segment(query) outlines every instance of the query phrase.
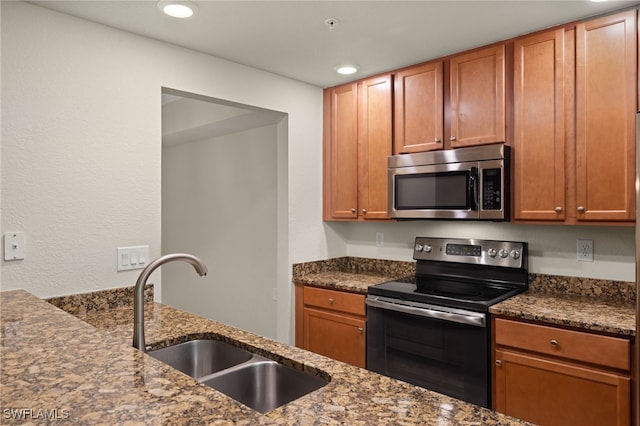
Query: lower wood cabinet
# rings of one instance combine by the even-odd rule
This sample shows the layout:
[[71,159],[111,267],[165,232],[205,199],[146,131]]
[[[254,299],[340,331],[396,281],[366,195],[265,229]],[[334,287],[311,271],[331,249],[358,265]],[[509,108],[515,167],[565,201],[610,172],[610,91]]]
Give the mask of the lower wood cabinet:
[[584,426],[629,425],[631,421],[631,350],[630,341],[625,339],[498,318],[494,318],[494,357],[493,410],[543,426],[552,425],[579,425]]
[[364,295],[334,290],[305,286],[296,284],[296,346],[341,361],[360,367],[365,367],[365,328],[366,324]]

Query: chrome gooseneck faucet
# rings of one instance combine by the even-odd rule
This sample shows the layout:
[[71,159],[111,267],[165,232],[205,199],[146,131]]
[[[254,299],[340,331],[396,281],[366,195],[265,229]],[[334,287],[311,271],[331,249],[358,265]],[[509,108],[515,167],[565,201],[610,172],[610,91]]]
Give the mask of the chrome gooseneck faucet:
[[145,353],[147,350],[145,341],[144,326],[144,290],[147,280],[153,271],[164,264],[174,261],[183,261],[191,264],[200,276],[205,276],[208,271],[204,263],[198,258],[190,254],[178,253],[164,255],[154,260],[145,267],[140,274],[137,280],[134,291],[134,323],[133,346]]

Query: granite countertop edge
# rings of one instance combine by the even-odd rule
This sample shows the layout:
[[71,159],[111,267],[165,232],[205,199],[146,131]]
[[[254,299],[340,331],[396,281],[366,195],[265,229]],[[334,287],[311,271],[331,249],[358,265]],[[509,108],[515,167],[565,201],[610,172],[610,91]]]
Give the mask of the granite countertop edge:
[[331,376],[331,381],[325,387],[265,414],[260,414],[131,347],[132,307],[112,307],[106,310],[81,313],[76,317],[22,290],[0,292],[1,330],[0,354],[3,360],[1,375],[3,386],[0,403],[6,416],[9,410],[28,409],[31,416],[55,412],[71,424],[205,424],[272,425],[307,424],[356,425],[360,424],[451,425],[506,425],[527,423],[471,404],[287,345],[170,307],[152,302],[145,305],[147,341],[156,347],[199,336],[208,336],[230,341],[282,362],[315,374]]

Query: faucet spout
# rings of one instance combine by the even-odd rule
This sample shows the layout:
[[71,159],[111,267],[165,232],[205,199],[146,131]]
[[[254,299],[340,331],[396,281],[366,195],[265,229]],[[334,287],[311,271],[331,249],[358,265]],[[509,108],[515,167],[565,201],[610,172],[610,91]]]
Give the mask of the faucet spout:
[[154,270],[167,263],[174,261],[183,261],[192,265],[197,273],[201,276],[205,276],[208,272],[206,265],[197,257],[189,254],[181,253],[170,254],[164,255],[154,260],[145,267],[140,274],[136,282],[134,292],[134,323],[133,346],[145,353],[147,350],[145,341],[144,326],[144,290],[147,280]]

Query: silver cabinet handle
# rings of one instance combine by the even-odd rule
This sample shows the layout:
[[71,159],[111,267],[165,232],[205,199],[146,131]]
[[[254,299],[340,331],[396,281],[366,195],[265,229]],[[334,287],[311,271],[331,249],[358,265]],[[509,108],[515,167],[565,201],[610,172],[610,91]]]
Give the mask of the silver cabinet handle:
[[563,211],[562,207],[556,207],[555,210],[556,213],[561,213]]
[[581,213],[582,213],[586,210],[585,209],[583,206],[579,206],[578,208],[577,206],[577,211]]
[[329,298],[328,300],[329,304],[333,304],[334,303],[334,299],[333,298]]
[[500,367],[501,365],[502,367],[502,361],[500,360],[496,360],[495,362],[496,366]]
[[450,139],[450,141],[455,141],[456,139],[456,137],[455,136],[451,136]]
[[355,208],[351,208],[351,212],[354,213],[356,212],[356,209]]
[[366,209],[362,209],[362,213],[365,214],[367,213],[367,210]]
[[550,344],[553,348],[557,348],[559,345],[558,341],[554,339],[553,338],[550,342]]
[[364,332],[364,328],[360,327],[358,327],[358,329],[357,329],[359,334],[362,334]]
[[441,141],[441,139],[437,137],[434,139],[435,144],[436,143],[442,142]]

